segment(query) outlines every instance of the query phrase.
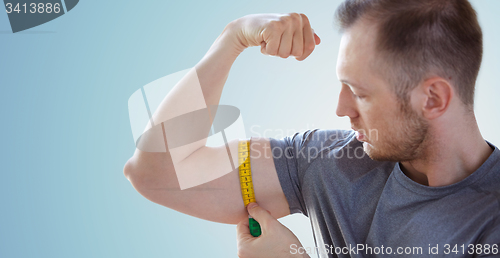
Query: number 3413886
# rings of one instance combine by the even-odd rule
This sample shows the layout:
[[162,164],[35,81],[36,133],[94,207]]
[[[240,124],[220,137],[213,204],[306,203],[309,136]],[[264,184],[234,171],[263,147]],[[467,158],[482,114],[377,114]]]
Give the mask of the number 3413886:
[[48,3],[30,3],[29,5],[26,3],[22,4],[18,3],[15,6],[11,3],[6,3],[6,12],[10,14],[11,13],[30,13],[34,14],[35,13],[57,13],[61,12],[61,7],[60,3],[54,3],[56,4]]

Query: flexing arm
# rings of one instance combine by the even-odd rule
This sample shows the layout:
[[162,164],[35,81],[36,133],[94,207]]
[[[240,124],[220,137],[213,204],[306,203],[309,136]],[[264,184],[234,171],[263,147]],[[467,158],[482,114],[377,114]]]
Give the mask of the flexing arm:
[[[313,32],[305,15],[293,13],[284,15],[272,14],[249,15],[229,23],[204,56],[191,72],[184,77],[164,99],[153,115],[153,121],[164,121],[195,110],[218,105],[224,85],[232,65],[239,54],[245,49],[252,46],[261,46],[261,53],[286,58],[291,55],[302,61],[312,52],[319,39]],[[205,147],[206,139],[194,142],[173,151],[159,152],[148,152],[137,148],[133,156],[124,166],[124,173],[138,192],[151,201],[190,215],[204,219],[223,223],[236,224],[247,216],[241,196],[239,178],[237,169],[214,180],[200,185],[181,190],[174,167],[190,170],[200,170],[210,174],[218,173],[222,166],[217,160],[227,159],[226,146],[215,147]],[[252,151],[267,155],[251,158],[252,173],[256,198],[260,206],[270,211],[275,218],[283,217],[290,213],[286,199],[279,183],[270,151],[269,139],[254,139],[252,143]],[[144,134],[140,141],[146,145],[162,140]],[[236,149],[238,139],[229,139],[229,148]],[[204,129],[208,134],[209,127]],[[170,141],[167,136],[167,146]]]

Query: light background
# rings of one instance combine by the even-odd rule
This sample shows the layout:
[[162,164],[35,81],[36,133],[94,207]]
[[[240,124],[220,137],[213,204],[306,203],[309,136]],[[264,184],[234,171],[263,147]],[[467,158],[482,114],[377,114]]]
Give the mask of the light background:
[[[261,55],[260,48],[248,49],[235,61],[220,102],[241,108],[248,136],[279,137],[312,128],[349,128],[349,118],[336,118],[335,110],[339,88],[335,73],[335,64],[340,37],[332,26],[333,14],[340,1],[116,1],[82,0],[71,12],[53,21],[21,33],[11,34],[6,13],[0,11],[0,104],[2,145],[0,159],[0,257],[236,257],[235,226],[210,222],[188,216],[150,202],[137,193],[123,175],[122,167],[135,150],[128,115],[127,102],[130,95],[142,86],[166,75],[192,67],[200,60],[227,23],[246,14],[270,12],[299,12],[307,14],[314,29],[323,41],[304,62]],[[498,32],[500,0],[477,0],[472,2],[478,12],[484,35],[484,57],[476,94],[476,115],[483,136],[495,144],[500,144],[499,128],[500,92],[497,81],[500,65],[500,36]],[[314,246],[309,220],[300,214],[279,219],[298,236],[304,246]]]

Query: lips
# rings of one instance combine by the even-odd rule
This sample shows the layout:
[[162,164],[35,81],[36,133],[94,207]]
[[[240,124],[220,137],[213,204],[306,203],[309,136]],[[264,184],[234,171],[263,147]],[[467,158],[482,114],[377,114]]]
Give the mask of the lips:
[[353,128],[352,128],[355,132],[356,138],[358,141],[367,142],[367,137],[363,134],[361,133],[357,130]]
[[358,141],[365,141],[365,139],[366,137],[362,134],[357,131],[354,133],[356,133],[356,137]]

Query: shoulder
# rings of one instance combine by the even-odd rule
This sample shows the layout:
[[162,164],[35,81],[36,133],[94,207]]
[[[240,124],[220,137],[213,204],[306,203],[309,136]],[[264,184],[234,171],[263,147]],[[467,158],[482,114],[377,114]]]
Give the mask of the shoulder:
[[298,132],[293,135],[289,137],[284,138],[288,145],[292,145],[295,147],[303,148],[306,147],[338,147],[343,146],[355,140],[356,140],[355,135],[353,130],[346,130],[324,129],[314,129],[301,132]]
[[363,148],[363,142],[357,141],[354,130],[317,129],[302,132],[298,132],[291,136],[278,141],[282,143],[281,147],[284,155],[288,158],[295,158],[298,164],[301,169],[307,169],[314,163],[313,168],[321,170],[328,169],[337,169],[354,175],[358,173],[365,173],[373,170],[377,168],[388,172],[392,171],[395,163],[391,162],[380,162],[372,160],[366,153]]

